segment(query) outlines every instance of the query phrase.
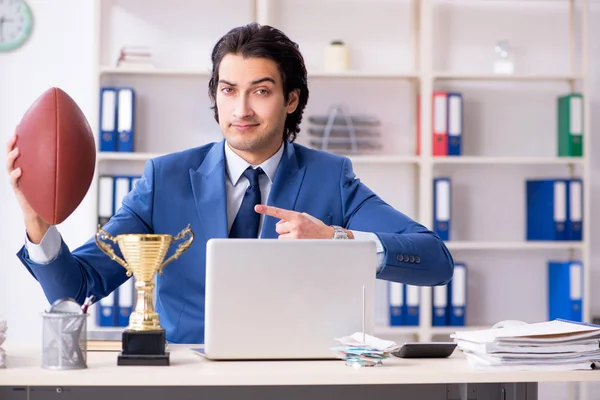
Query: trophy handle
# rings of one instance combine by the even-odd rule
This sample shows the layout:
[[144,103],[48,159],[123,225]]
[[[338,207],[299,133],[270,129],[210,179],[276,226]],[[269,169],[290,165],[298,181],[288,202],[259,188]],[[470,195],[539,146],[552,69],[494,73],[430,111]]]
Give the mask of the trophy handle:
[[104,230],[100,228],[99,224],[98,230],[95,236],[95,240],[98,247],[113,260],[116,261],[125,268],[127,272],[127,276],[132,276],[132,271],[127,263],[121,258],[116,255],[112,247],[109,243],[103,241],[102,239],[105,239],[111,241],[116,244],[117,243],[117,239]]
[[188,226],[173,238],[173,241],[177,241],[177,240],[185,238],[186,235],[189,235],[189,239],[179,245],[174,254],[164,261],[158,269],[158,273],[162,275],[162,271],[166,265],[178,258],[181,254],[187,250],[192,243],[194,239],[194,235],[190,228],[189,223]]

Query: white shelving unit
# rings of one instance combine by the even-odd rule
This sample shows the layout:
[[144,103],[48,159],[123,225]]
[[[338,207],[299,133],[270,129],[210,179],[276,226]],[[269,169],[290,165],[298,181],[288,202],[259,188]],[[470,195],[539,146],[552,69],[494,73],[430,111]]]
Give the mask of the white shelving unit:
[[433,74],[433,79],[441,81],[441,80],[482,81],[512,81],[545,82],[557,81],[555,82],[565,81],[569,82],[581,80],[583,76],[579,75],[571,75],[567,74],[565,75],[543,74],[512,74],[508,75],[498,74],[469,74],[451,73],[437,72]]
[[[497,90],[498,84],[507,83],[541,84],[546,83],[566,83],[564,90],[574,91],[578,89],[584,94],[585,103],[584,110],[584,157],[524,156],[486,156],[434,157],[430,156],[432,146],[431,135],[423,134],[421,138],[420,199],[422,207],[419,214],[419,220],[428,226],[432,226],[432,180],[436,175],[436,167],[443,165],[474,165],[515,166],[530,165],[539,166],[552,165],[568,167],[567,176],[572,177],[576,174],[575,167],[580,167],[579,176],[584,180],[584,221],[590,221],[590,132],[588,72],[587,37],[589,5],[588,1],[540,2],[554,8],[564,6],[569,10],[561,15],[568,21],[569,31],[569,63],[570,70],[565,73],[549,73],[533,71],[508,75],[484,73],[443,72],[436,69],[434,42],[436,38],[435,28],[432,23],[434,19],[435,7],[442,3],[458,6],[477,3],[472,1],[445,1],[423,0],[418,2],[420,9],[419,15],[420,27],[416,35],[420,43],[419,47],[421,107],[423,111],[421,117],[422,132],[431,132],[431,94],[440,84],[449,81],[455,83],[494,83]],[[451,241],[447,243],[449,249],[453,254],[457,251],[538,251],[559,250],[568,251],[568,257],[573,257],[577,250],[584,265],[584,282],[583,317],[585,321],[590,321],[590,250],[589,243],[590,233],[589,224],[584,224],[583,242],[577,242]],[[451,327],[436,328],[431,326],[431,288],[422,288],[421,293],[420,324],[416,332],[421,340],[429,341],[437,334],[449,334],[458,328]],[[546,134],[548,140],[556,141],[556,129]],[[577,33],[577,19],[579,13],[581,31]],[[578,42],[580,46],[580,58],[576,56]],[[490,2],[493,6],[500,7],[500,2]],[[478,7],[485,7],[484,3],[479,1]],[[468,113],[468,104],[463,110]],[[526,2],[521,2],[518,6],[522,6]]]
[[[98,173],[119,170],[141,170],[143,162],[158,155],[220,139],[220,132],[208,109],[207,86],[210,71],[209,56],[214,41],[232,27],[254,20],[280,28],[299,44],[307,62],[311,95],[305,116],[326,112],[327,105],[339,98],[368,113],[380,112],[384,125],[384,139],[390,142],[382,153],[351,156],[357,175],[393,206],[427,226],[432,227],[432,180],[442,172],[463,176],[485,169],[499,174],[531,168],[531,175],[580,176],[584,182],[584,221],[590,221],[590,124],[588,56],[588,28],[589,0],[520,1],[440,0],[346,0],[351,7],[339,0],[305,0],[302,7],[294,0],[239,0],[220,5],[209,1],[179,1],[169,10],[145,4],[142,10],[134,0],[97,0],[97,66],[98,86],[125,84],[134,86],[139,92],[135,153],[97,153]],[[564,40],[552,44],[554,58],[557,46],[566,54],[566,61],[554,70],[543,58],[540,37],[524,28],[522,43],[532,52],[522,52],[518,72],[512,75],[491,74],[493,42],[486,41],[502,39],[473,17],[498,13],[515,13],[514,31],[520,30],[527,17],[520,14],[525,6],[547,14],[552,23],[560,20]],[[482,251],[497,259],[530,253],[580,257],[584,265],[583,319],[590,322],[590,224],[584,222],[583,242],[528,242],[506,234],[506,241],[489,234],[448,242],[449,250],[467,262]],[[433,157],[431,137],[431,98],[434,91],[446,87],[464,89],[473,100],[466,96],[465,113],[482,116],[481,132],[465,131],[463,140],[480,140],[479,146],[465,143],[465,155],[457,157]],[[584,157],[556,157],[552,146],[556,141],[554,105],[556,94],[576,90],[584,93]],[[475,98],[494,100],[486,112],[501,103],[516,110],[527,100],[533,111],[548,110],[545,126],[532,117],[519,133],[486,142],[499,128],[489,125]],[[431,326],[431,288],[424,287],[421,292],[420,325],[415,327],[390,327],[380,322],[376,333],[388,335],[415,335],[423,341],[464,328]],[[143,38],[149,38],[157,54],[157,68],[123,69],[114,67],[119,46],[145,44]],[[352,45],[354,70],[342,73],[323,72],[324,44],[341,37]],[[517,98],[515,104],[506,104],[510,91],[528,88],[539,98]],[[488,57],[468,46],[450,45],[466,38],[490,49]],[[540,138],[540,145],[518,146],[519,135]],[[417,123],[421,126],[421,156],[414,156]],[[462,23],[483,30],[482,39],[469,35]],[[459,57],[475,57],[467,66],[480,69],[466,72],[455,66],[466,64]],[[477,320],[468,329],[489,326],[496,320]],[[498,117],[507,124],[507,131],[516,131],[513,119]],[[415,121],[417,92],[420,96],[420,121]],[[302,145],[307,136],[304,123],[298,140]],[[534,61],[529,55],[537,50],[543,61]],[[97,131],[98,114],[89,120]],[[521,184],[523,177],[515,172],[514,180]],[[539,308],[531,313],[545,319]],[[336,18],[329,18],[332,12],[340,12]],[[505,139],[513,145],[501,145]],[[470,217],[454,214],[457,219]]]

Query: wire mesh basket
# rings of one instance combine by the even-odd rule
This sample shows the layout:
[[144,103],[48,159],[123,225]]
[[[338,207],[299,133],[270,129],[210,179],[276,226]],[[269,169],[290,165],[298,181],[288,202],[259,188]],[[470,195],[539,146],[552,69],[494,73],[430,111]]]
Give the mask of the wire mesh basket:
[[42,367],[47,369],[62,370],[87,368],[87,317],[90,315],[86,313],[49,313],[47,312],[42,314],[43,320],[43,337],[42,360]]

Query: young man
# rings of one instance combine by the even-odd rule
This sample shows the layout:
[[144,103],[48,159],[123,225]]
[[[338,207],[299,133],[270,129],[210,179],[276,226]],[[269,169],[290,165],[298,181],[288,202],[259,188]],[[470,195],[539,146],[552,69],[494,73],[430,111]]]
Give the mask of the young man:
[[[297,45],[273,27],[250,24],[232,30],[217,42],[212,53],[213,71],[208,87],[216,118],[224,135],[223,141],[156,158],[147,162],[142,178],[124,200],[122,207],[103,228],[113,235],[128,233],[177,233],[189,224],[196,238],[190,249],[164,271],[157,285],[157,307],[168,341],[175,343],[204,343],[205,258],[206,242],[211,238],[221,237],[302,238],[375,240],[378,250],[377,278],[417,285],[436,285],[448,282],[453,274],[453,259],[444,244],[437,235],[386,204],[355,177],[349,159],[304,147],[294,143],[309,95],[305,65]],[[23,210],[27,232],[25,245],[18,253],[19,258],[41,285],[49,302],[62,297],[72,297],[81,302],[92,293],[98,299],[105,297],[126,281],[125,269],[105,255],[91,238],[87,243],[71,252],[56,229],[40,219],[27,203],[18,186],[21,171],[13,167],[18,151],[13,137],[8,144],[7,165],[14,191]]]

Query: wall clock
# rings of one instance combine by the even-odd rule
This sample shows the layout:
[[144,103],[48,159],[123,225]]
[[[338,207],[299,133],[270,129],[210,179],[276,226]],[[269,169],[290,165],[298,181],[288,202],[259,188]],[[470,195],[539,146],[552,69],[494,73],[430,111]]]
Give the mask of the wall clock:
[[30,8],[25,0],[0,0],[0,52],[6,52],[14,50],[22,46],[27,41],[31,34],[33,26],[33,16]]

